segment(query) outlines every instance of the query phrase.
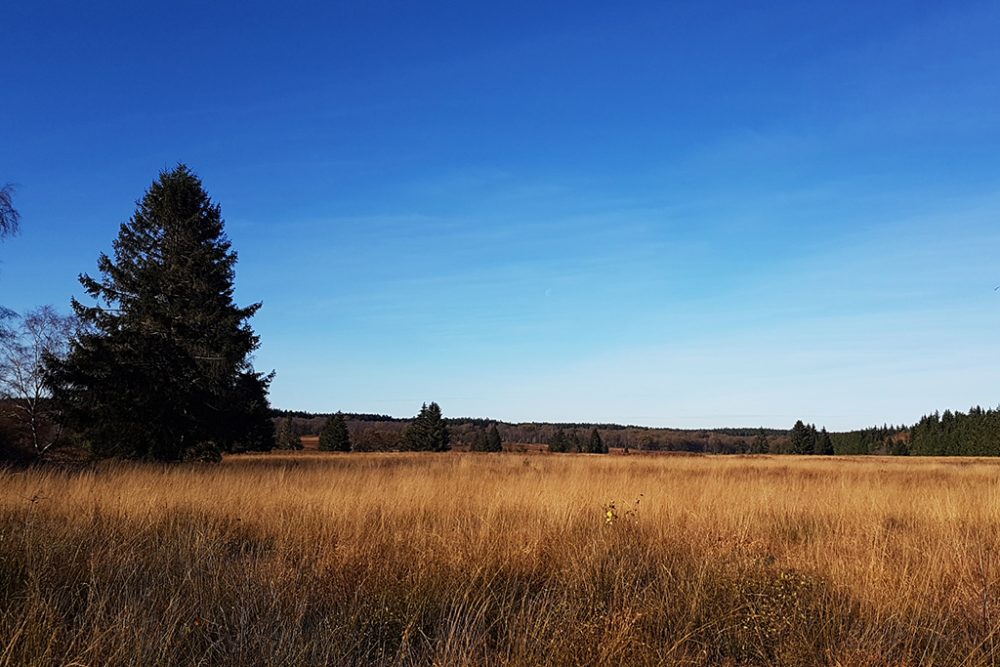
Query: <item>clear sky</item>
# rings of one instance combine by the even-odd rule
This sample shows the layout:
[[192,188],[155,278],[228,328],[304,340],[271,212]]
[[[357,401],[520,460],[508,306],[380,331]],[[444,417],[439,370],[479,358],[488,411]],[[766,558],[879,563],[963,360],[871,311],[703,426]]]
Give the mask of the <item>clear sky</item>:
[[15,182],[23,232],[0,246],[0,302],[18,311],[47,302],[66,310],[80,272],[96,272],[96,262],[157,172],[183,161],[198,173],[222,210],[236,251],[238,301],[260,301],[258,369],[277,371],[271,402],[281,408],[415,414],[422,401],[437,400],[447,416],[486,416],[506,420],[599,421],[675,426],[789,426],[799,418],[835,429],[914,421],[926,412],[1000,403],[1000,87],[1000,2],[385,2],[33,2],[5,5],[0,46],[0,182]]

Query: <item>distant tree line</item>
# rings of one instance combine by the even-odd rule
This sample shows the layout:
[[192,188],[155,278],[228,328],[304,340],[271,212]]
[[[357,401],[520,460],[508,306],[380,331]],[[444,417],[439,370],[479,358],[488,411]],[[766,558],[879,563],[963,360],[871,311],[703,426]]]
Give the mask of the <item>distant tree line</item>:
[[[601,450],[655,451],[728,454],[945,455],[1000,456],[1000,410],[986,410],[977,407],[964,414],[960,412],[933,413],[911,427],[885,425],[845,432],[831,432],[800,420],[789,430],[758,428],[688,430],[617,426],[607,430],[591,425],[576,428],[558,423],[533,423],[511,424],[489,419],[444,418],[450,440],[459,448],[474,451],[496,451],[497,440],[512,448],[535,446],[551,452],[584,453],[595,451],[591,443],[599,440]],[[412,418],[388,418],[357,414],[344,414],[354,451],[397,451],[412,448],[407,435]],[[274,411],[275,416],[286,415],[298,436],[318,435],[330,416]]]
[[[693,430],[581,423],[507,423],[489,418],[444,418],[453,442],[460,449],[476,450],[483,433],[495,427],[502,442],[514,447],[533,447],[546,449],[560,429],[567,439],[586,442],[595,428],[603,444],[609,449],[639,451],[659,451],[730,454],[779,452],[785,450],[789,435],[789,430],[753,428]],[[346,412],[344,416],[350,430],[354,451],[388,451],[405,449],[405,430],[412,419]],[[331,414],[300,411],[272,410],[272,416],[280,427],[282,419],[290,419],[296,436],[317,437]],[[575,443],[570,442],[567,451],[576,449]]]
[[[272,417],[285,417],[298,419],[313,420],[318,419],[325,423],[325,419],[334,414],[316,413],[298,410],[289,410],[272,408],[271,413]],[[355,419],[368,422],[398,422],[396,423],[408,422],[410,418],[389,416],[389,415],[370,413],[342,413],[348,419]]]
[[924,416],[915,424],[909,427],[886,425],[842,433],[833,434],[835,453],[843,455],[866,454],[905,456],[1000,456],[1000,409],[995,408],[985,409],[976,405],[966,413],[948,410]]
[[[418,414],[412,419],[386,418],[381,415],[336,413],[326,416],[302,412],[272,410],[277,432],[277,445],[279,449],[294,450],[303,448],[302,436],[318,436],[318,450],[333,452],[368,451],[420,451],[443,452],[451,449],[451,433],[438,403],[423,404]],[[499,442],[499,435],[494,432],[489,434],[484,428],[482,437],[488,442],[487,447],[494,447],[494,441]]]
[[[975,407],[967,413],[947,411],[926,416],[912,427],[885,425],[844,432],[830,432],[799,420],[788,430],[758,428],[748,429],[683,430],[617,426],[607,431],[592,424],[577,428],[557,423],[510,424],[486,418],[476,419],[451,418],[442,420],[449,433],[449,441],[471,451],[497,451],[497,441],[514,448],[533,445],[555,453],[585,453],[596,451],[594,443],[599,442],[601,450],[655,451],[730,454],[776,454],[863,455],[1000,456],[1000,410]],[[395,451],[413,449],[409,433],[412,419],[356,414],[343,414],[354,451]],[[279,442],[283,419],[298,436],[318,435],[331,416],[273,411],[279,425]]]
[[1000,409],[984,409],[980,407],[974,407],[967,413],[947,411],[926,416],[910,429],[909,453],[915,455],[950,456],[1000,456]]
[[924,416],[915,425],[908,427],[886,425],[842,433],[833,434],[834,448],[837,455],[862,455],[869,454],[903,456],[1000,456],[1000,409],[986,409],[977,406],[970,409],[968,413],[947,410]]
[[905,427],[885,425],[839,433],[831,434],[836,455],[906,455],[910,453],[909,448],[910,431]]
[[578,453],[605,454],[609,453],[609,448],[601,437],[597,427],[591,429],[586,439],[582,438],[577,430],[573,429],[568,435],[562,428],[558,429],[548,444],[548,451],[555,453],[565,453],[569,452]]

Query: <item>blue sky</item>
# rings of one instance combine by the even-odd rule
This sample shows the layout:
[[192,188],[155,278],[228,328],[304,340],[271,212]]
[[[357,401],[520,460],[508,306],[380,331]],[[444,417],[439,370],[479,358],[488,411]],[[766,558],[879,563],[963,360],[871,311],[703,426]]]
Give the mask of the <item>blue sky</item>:
[[287,3],[62,3],[39,1],[5,7],[0,59],[6,63],[0,113],[0,182],[16,182],[23,232],[0,246],[0,302],[19,311],[48,302],[67,309],[79,272],[90,272],[158,171],[184,161],[199,174],[222,209],[237,251],[237,299],[265,303],[253,323],[262,338],[256,367],[277,370],[271,401],[284,408],[414,414],[422,401],[438,400],[446,414],[520,420],[599,421],[675,426],[791,425],[798,417],[835,429],[914,421],[927,411],[1000,403],[1000,264],[1000,3],[972,2],[601,3]]

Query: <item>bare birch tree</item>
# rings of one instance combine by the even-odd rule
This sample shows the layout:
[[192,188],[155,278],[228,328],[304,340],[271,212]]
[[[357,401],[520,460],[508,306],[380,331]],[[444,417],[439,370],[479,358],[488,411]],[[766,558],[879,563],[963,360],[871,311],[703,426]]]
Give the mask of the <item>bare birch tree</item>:
[[13,186],[7,184],[0,187],[0,238],[17,233],[19,224],[20,215],[13,205]]
[[75,325],[75,318],[60,315],[50,306],[43,306],[22,316],[13,316],[14,324],[0,334],[0,409],[21,431],[36,457],[43,457],[58,442],[61,430],[56,421],[45,380],[45,357],[64,358],[68,350],[70,337]]

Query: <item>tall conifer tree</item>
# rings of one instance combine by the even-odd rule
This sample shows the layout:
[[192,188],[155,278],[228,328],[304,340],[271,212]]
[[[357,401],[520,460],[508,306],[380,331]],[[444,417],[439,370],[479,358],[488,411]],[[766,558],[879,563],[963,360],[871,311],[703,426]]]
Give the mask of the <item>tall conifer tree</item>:
[[212,202],[197,176],[184,165],[161,173],[137,205],[134,215],[122,225],[113,244],[113,257],[102,253],[98,259],[99,278],[81,274],[80,283],[97,304],[89,306],[73,300],[73,308],[85,328],[74,340],[67,360],[50,360],[50,383],[68,424],[87,439],[95,455],[177,460],[193,456],[216,458],[221,451],[246,448],[269,449],[274,443],[274,425],[268,417],[267,389],[272,376],[255,372],[249,358],[260,342],[248,322],[261,304],[238,307],[233,301],[234,268],[237,258],[225,233],[219,205]]

